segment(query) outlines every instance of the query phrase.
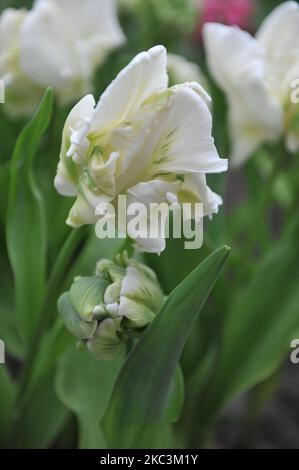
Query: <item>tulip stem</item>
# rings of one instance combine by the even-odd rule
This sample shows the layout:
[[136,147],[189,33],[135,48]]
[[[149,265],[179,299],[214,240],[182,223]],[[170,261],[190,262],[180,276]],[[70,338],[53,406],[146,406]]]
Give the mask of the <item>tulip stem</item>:
[[124,241],[123,243],[118,250],[117,254],[121,254],[122,252],[127,251],[127,252],[130,258],[134,253],[133,241],[131,238],[127,237]]
[[[257,206],[257,210],[255,211],[253,223],[256,224],[262,224],[265,222],[265,218],[267,214],[267,210],[272,198],[273,192],[273,187],[280,172],[284,161],[280,153],[277,157],[275,164],[271,174],[266,182],[262,196]],[[251,226],[251,232],[245,245],[243,251],[243,253],[240,260],[239,259],[240,270],[236,277],[235,281],[236,285],[243,280],[244,271],[245,271],[248,265],[248,262],[251,257],[259,232],[254,226]]]

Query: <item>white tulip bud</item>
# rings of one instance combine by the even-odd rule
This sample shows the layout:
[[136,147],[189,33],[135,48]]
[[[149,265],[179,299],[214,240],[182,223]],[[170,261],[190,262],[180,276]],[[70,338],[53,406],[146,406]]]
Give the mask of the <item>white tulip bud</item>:
[[62,295],[58,303],[58,308],[66,326],[71,333],[79,339],[86,342],[88,348],[95,357],[100,360],[111,359],[121,353],[124,349],[126,341],[133,332],[142,332],[155,317],[164,301],[164,296],[153,271],[141,263],[131,259],[125,253],[117,257],[117,261],[101,260],[97,265],[96,276],[76,278],[69,292]]

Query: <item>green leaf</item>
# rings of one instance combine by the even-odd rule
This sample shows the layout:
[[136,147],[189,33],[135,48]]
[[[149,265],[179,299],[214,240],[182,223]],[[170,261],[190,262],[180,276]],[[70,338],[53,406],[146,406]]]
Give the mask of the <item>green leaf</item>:
[[298,285],[299,281],[298,252],[296,236],[294,240],[290,240],[281,244],[261,264],[252,282],[239,295],[229,311],[224,326],[224,330],[219,353],[214,367],[217,372],[213,376],[210,385],[205,391],[205,397],[203,406],[205,416],[214,415],[230,400],[237,395],[248,390],[269,377],[277,371],[285,359],[290,349],[290,343],[298,331],[299,327],[299,318],[298,314],[299,296]]
[[52,375],[58,361],[63,354],[69,349],[73,342],[73,338],[67,330],[61,318],[58,317],[52,328],[45,334],[44,334],[36,354],[35,359],[30,366],[30,375],[26,384],[26,386],[20,397],[22,407],[26,407],[32,400],[32,394],[37,393],[36,390],[42,382],[48,381],[48,378]]
[[15,306],[18,325],[21,333],[27,340],[31,338],[38,315],[40,310],[45,289],[46,267],[46,235],[47,231],[44,207],[42,198],[34,177],[33,165],[38,146],[42,137],[48,126],[51,116],[53,96],[51,90],[47,90],[38,111],[31,121],[25,128],[18,138],[10,165],[9,199],[7,217],[7,244],[9,256],[14,275],[15,287]]
[[1,237],[2,235],[2,230],[4,231],[6,217],[7,205],[8,194],[9,170],[9,164],[10,163],[7,162],[0,164],[0,198],[0,217]]
[[1,300],[0,309],[0,326],[1,338],[5,341],[6,347],[6,351],[12,356],[18,359],[22,359],[24,354],[21,341],[19,337],[17,328],[15,322],[14,312],[12,307],[3,304]]
[[105,448],[105,440],[99,423],[107,407],[115,381],[123,361],[122,359],[106,362],[97,362],[88,351],[79,351],[73,346],[60,362],[57,372],[56,379],[56,388],[57,394],[60,399],[70,410],[74,412],[78,420],[79,428],[79,445],[81,449],[96,449]]
[[177,365],[174,378],[172,381],[170,393],[170,401],[166,416],[166,421],[172,424],[176,423],[179,419],[184,403],[185,393],[184,378],[182,370],[180,366]]
[[229,248],[223,247],[208,258],[183,281],[171,294],[154,321],[146,331],[128,358],[119,376],[107,411],[103,420],[103,426],[109,447],[118,448],[154,448],[161,445],[161,433],[165,434],[165,420],[167,422],[172,382],[179,359],[188,336],[229,255]]
[[73,339],[64,326],[62,320],[58,317],[52,328],[43,336],[36,354],[35,359],[30,365],[30,374],[24,388],[19,384],[18,396],[15,408],[16,423],[16,427],[14,435],[14,444],[19,447],[24,448],[44,448],[51,444],[63,427],[69,415],[69,410],[58,399],[54,391],[53,384],[57,362],[60,358],[71,345]]
[[63,428],[70,414],[68,410],[57,397],[53,388],[54,374],[52,373],[43,381],[39,382],[38,386],[35,391],[30,402],[24,410],[22,415],[22,419],[17,423],[13,437],[13,445],[15,448],[34,449],[43,449],[49,447],[55,440]]
[[13,407],[15,395],[15,386],[10,377],[6,368],[5,364],[0,364],[0,424],[0,448],[4,448],[8,445],[11,433],[12,428],[14,408]]
[[14,316],[13,289],[13,281],[9,264],[5,256],[0,255],[0,264],[1,268],[0,273],[1,294],[0,299],[0,338],[5,341],[6,351],[11,355],[19,359],[23,359],[24,350],[19,333],[17,328],[15,314]]

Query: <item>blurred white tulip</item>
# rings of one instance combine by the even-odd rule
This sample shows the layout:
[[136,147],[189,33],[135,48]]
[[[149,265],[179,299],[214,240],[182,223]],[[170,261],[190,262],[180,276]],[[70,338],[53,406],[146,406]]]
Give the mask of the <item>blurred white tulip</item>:
[[218,84],[226,93],[229,106],[229,121],[232,144],[232,164],[239,165],[246,161],[264,142],[275,142],[285,135],[289,151],[296,151],[299,147],[299,109],[291,98],[293,91],[292,85],[295,79],[299,79],[299,6],[297,2],[290,1],[282,4],[274,10],[264,22],[260,29],[254,37],[236,27],[232,27],[211,23],[204,25],[204,37],[210,71]]
[[183,56],[171,53],[168,53],[168,71],[169,75],[173,82],[178,83],[194,81],[199,83],[202,87],[208,90],[209,87],[207,79],[197,64],[189,61]]
[[[77,197],[67,222],[71,226],[78,227],[84,224],[95,224],[99,218],[97,210],[103,203],[114,202],[119,194],[126,195],[129,203],[140,202],[146,204],[164,202],[174,198],[179,202],[203,202],[205,215],[216,213],[221,202],[221,198],[212,192],[206,184],[205,174],[227,171],[227,161],[219,158],[212,136],[212,117],[207,105],[209,97],[200,85],[195,82],[188,82],[168,89],[167,56],[164,46],[156,46],[148,51],[137,55],[127,67],[121,72],[104,93],[96,106],[93,96],[89,95],[82,99],[71,112],[64,127],[62,147],[55,184],[59,194]],[[140,251],[161,252],[165,249],[165,239],[158,240],[147,239],[138,241]]]
[[4,81],[9,90],[7,101],[7,108],[13,115],[20,115],[29,114],[35,107],[45,87],[52,86],[59,102],[63,104],[79,98],[92,89],[92,80],[95,70],[104,60],[110,51],[124,42],[125,38],[117,19],[116,5],[114,0],[90,0],[86,2],[79,0],[36,0],[31,11],[9,9],[4,12],[0,19],[0,76]]
[[37,105],[42,95],[42,89],[31,81],[24,73],[21,68],[20,61],[21,28],[27,16],[26,10],[6,9],[0,17],[0,77],[4,84],[5,90],[5,109],[11,116],[15,117],[30,114]]

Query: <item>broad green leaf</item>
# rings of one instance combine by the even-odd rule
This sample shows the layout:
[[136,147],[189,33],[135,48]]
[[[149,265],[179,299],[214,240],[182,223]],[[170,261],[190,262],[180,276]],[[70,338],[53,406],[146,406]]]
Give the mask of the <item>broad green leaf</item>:
[[246,391],[275,373],[283,362],[290,349],[290,343],[298,331],[299,327],[299,317],[298,313],[299,297],[298,285],[299,281],[298,251],[297,240],[283,243],[263,261],[253,280],[243,292],[239,295],[229,311],[224,326],[224,330],[217,362],[214,366],[215,372],[210,385],[206,390],[203,402],[204,414],[213,416],[223,406],[236,395]]
[[25,128],[18,138],[10,165],[10,172],[9,197],[7,217],[7,244],[9,256],[14,275],[15,287],[15,304],[16,316],[19,328],[22,334],[27,340],[31,338],[34,330],[34,326],[40,310],[45,289],[47,246],[46,235],[47,231],[44,207],[42,197],[35,180],[33,167],[34,161],[40,141],[49,124],[52,107],[52,93],[49,89],[45,94],[39,109],[31,121]]
[[4,448],[8,446],[10,440],[12,428],[14,412],[14,407],[13,409],[15,394],[15,386],[10,377],[5,365],[0,363],[0,448]]
[[107,362],[97,362],[88,351],[80,351],[73,347],[65,355],[58,366],[56,378],[56,391],[59,398],[70,410],[74,412],[77,418],[79,426],[79,445],[81,449],[98,449],[105,448],[105,440],[100,425],[100,421],[107,407],[115,381],[123,361],[122,358]]
[[228,257],[229,249],[224,246],[208,258],[183,281],[171,294],[154,321],[146,331],[128,358],[117,380],[108,409],[103,420],[103,426],[109,447],[134,448],[154,448],[161,445],[161,432],[165,432],[172,382],[182,351],[188,336]]

